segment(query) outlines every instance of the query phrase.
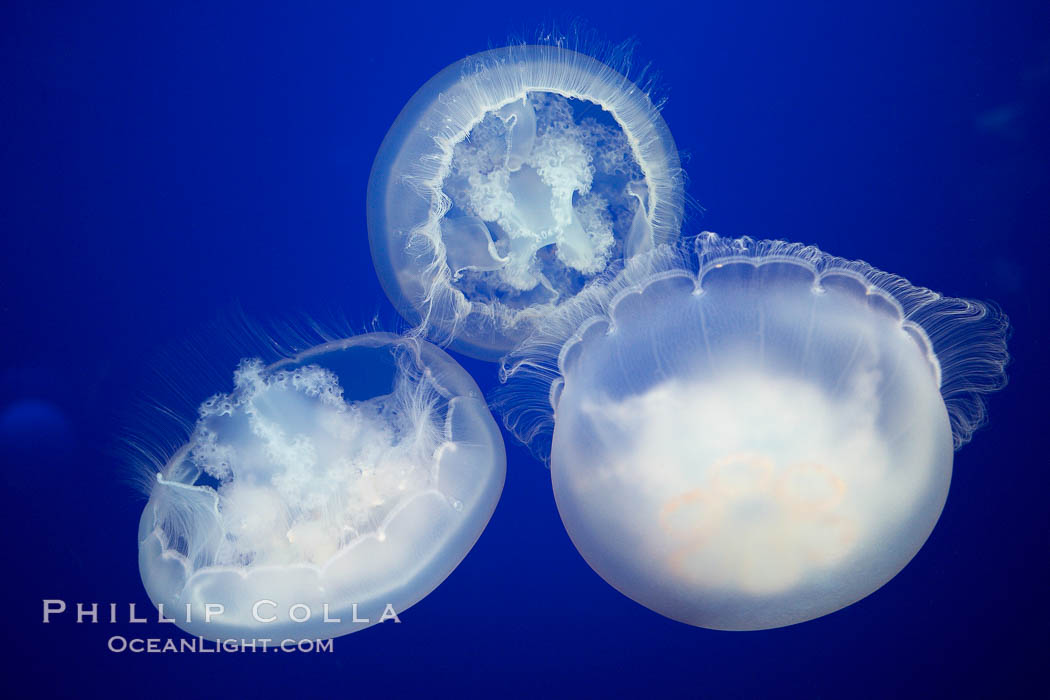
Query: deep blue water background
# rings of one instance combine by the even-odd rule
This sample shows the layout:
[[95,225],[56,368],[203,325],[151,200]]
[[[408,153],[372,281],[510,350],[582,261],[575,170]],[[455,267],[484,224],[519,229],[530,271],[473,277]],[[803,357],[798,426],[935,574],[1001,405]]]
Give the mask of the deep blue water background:
[[[565,15],[524,3],[169,3],[48,3],[5,2],[0,17],[0,478],[2,488],[3,684],[42,694],[173,697],[230,695],[337,698],[409,693],[425,696],[596,695],[788,697],[1007,696],[1047,691],[1048,620],[1047,419],[1048,229],[1050,206],[1050,6],[1046,2],[883,2],[837,8],[831,3],[579,3]],[[944,293],[997,300],[1013,321],[1011,384],[991,399],[991,422],[958,454],[948,506],[928,543],[902,573],[874,595],[820,620],[768,632],[724,633],[692,628],[652,614],[607,586],[577,555],[558,520],[546,471],[508,438],[507,485],[491,524],[461,566],[430,596],[392,623],[336,640],[334,653],[321,655],[131,655],[106,652],[109,635],[177,636],[172,626],[41,623],[41,598],[148,604],[137,573],[135,532],[143,500],[129,484],[131,470],[116,447],[129,430],[169,432],[161,417],[142,408],[142,396],[170,397],[173,385],[192,403],[227,387],[235,358],[230,319],[339,318],[398,326],[373,272],[365,231],[364,193],[373,155],[400,108],[424,81],[453,60],[574,16],[609,40],[638,39],[637,57],[659,69],[669,99],[664,114],[684,158],[694,207],[687,229],[805,241],[846,258],[860,258]],[[493,365],[465,360],[484,390],[496,385]]]

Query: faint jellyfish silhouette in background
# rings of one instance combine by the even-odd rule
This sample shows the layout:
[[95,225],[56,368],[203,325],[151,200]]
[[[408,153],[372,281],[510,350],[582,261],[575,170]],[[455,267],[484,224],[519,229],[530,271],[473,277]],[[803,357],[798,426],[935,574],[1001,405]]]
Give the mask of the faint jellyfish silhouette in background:
[[23,459],[31,456],[35,460],[69,460],[77,441],[76,432],[61,404],[62,388],[65,384],[60,376],[51,370],[29,367],[9,367],[0,371],[0,455],[5,454],[13,459]]
[[[208,638],[328,638],[356,631],[379,621],[390,604],[396,614],[424,598],[459,564],[481,534],[496,506],[505,477],[505,451],[500,433],[473,379],[442,350],[418,339],[375,332],[325,344],[266,367],[259,361],[243,361],[235,374],[235,391],[206,400],[189,441],[155,476],[151,496],[139,522],[140,573],[149,596],[186,632]],[[224,607],[206,623],[208,604]]]
[[551,45],[517,45],[476,54],[448,67],[425,84],[405,106],[377,153],[368,188],[368,227],[372,254],[383,288],[405,318],[421,326],[430,339],[477,358],[495,361],[524,339],[538,320],[571,298],[612,265],[678,237],[683,211],[682,177],[672,136],[648,93],[615,69],[581,53]]
[[564,308],[503,363],[505,419],[510,430],[543,451],[544,432],[552,429],[549,458],[557,507],[574,544],[595,571],[626,596],[670,618],[707,628],[747,630],[786,626],[830,613],[867,596],[895,576],[926,542],[944,506],[952,473],[953,449],[964,445],[985,418],[983,395],[1005,385],[1007,319],[992,306],[942,296],[860,262],[848,262],[803,245],[702,235],[697,240],[698,263],[668,248],[633,260],[608,287],[593,287]]

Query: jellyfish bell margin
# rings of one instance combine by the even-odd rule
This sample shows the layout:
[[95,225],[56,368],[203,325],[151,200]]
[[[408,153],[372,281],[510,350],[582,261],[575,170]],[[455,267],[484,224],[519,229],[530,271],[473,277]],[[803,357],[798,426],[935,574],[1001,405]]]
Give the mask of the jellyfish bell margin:
[[209,639],[281,637],[325,639],[356,631],[400,613],[426,596],[454,570],[481,534],[498,502],[505,476],[505,454],[501,435],[473,379],[441,349],[414,337],[373,332],[325,344],[265,367],[259,362],[243,362],[235,375],[235,391],[206,400],[190,440],[161,469],[139,523],[139,567],[148,595],[183,631]]
[[803,245],[700,235],[693,258],[668,248],[628,262],[625,271],[604,287],[594,287],[550,319],[544,329],[508,356],[500,372],[508,385],[501,401],[509,430],[543,449],[547,435],[555,501],[572,541],[590,566],[616,589],[657,613],[697,626],[733,630],[765,629],[798,623],[833,612],[872,593],[896,575],[921,548],[941,514],[950,484],[953,454],[985,419],[984,395],[1005,385],[1007,320],[994,306],[942,296],[860,262],[849,262]]
[[516,45],[472,55],[446,68],[423,86],[403,109],[378,150],[368,187],[368,228],[372,256],[384,290],[405,318],[422,327],[430,339],[476,358],[495,361],[522,341],[538,321],[618,261],[678,238],[683,208],[682,177],[677,152],[670,132],[648,94],[619,72],[586,55],[559,46]]

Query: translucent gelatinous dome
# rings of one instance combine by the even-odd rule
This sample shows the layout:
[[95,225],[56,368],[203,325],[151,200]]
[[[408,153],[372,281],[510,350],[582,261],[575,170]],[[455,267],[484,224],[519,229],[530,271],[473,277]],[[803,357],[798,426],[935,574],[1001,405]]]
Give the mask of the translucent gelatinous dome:
[[208,638],[327,638],[352,632],[379,621],[386,611],[397,614],[422,599],[451,573],[476,541],[494,510],[504,483],[505,454],[501,436],[473,379],[445,353],[425,341],[374,332],[323,345],[267,367],[256,361],[243,362],[235,374],[235,391],[205,401],[190,441],[159,472],[139,525],[139,567],[148,595],[185,631]]
[[495,360],[520,342],[546,314],[575,295],[610,266],[677,237],[683,212],[679,161],[672,137],[649,96],[623,75],[586,55],[554,46],[512,46],[467,57],[434,77],[412,97],[385,138],[374,164],[368,191],[368,224],[372,253],[383,287],[405,317],[423,326],[430,338],[474,357]]
[[[536,379],[549,389],[554,423],[550,459],[556,504],[572,540],[592,568],[621,592],[665,616],[702,627],[743,630],[784,626],[827,614],[865,597],[895,576],[924,544],[944,506],[952,473],[953,445],[962,445],[985,416],[981,393],[1003,385],[1006,319],[981,303],[945,298],[865,265],[836,259],[812,248],[774,242],[726,241],[708,233],[700,238],[700,269],[661,250],[635,263],[606,289],[594,291],[511,357],[504,370],[510,381]],[[517,393],[508,414],[508,426],[528,439],[542,429],[543,413]]]

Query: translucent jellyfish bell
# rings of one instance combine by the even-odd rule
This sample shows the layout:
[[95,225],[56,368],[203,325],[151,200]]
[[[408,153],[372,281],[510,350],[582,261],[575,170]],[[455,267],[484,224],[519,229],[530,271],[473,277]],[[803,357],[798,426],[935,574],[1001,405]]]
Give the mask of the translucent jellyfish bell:
[[946,298],[862,263],[833,258],[814,248],[778,242],[728,241],[708,233],[699,238],[700,272],[668,250],[634,261],[610,287],[592,290],[510,358],[503,371],[512,384],[540,380],[550,391],[547,413],[514,390],[507,425],[525,439],[535,439],[553,414],[550,460],[557,507],[574,544],[596,572],[625,595],[670,618],[707,628],[749,630],[789,625],[827,614],[867,596],[895,576],[919,550],[937,522],[949,490],[954,448],[965,443],[984,417],[983,394],[1004,384],[1006,319],[993,309],[972,301]]
[[206,401],[190,440],[159,473],[140,522],[139,570],[150,598],[186,632],[208,638],[328,638],[356,631],[417,603],[450,574],[477,540],[494,510],[504,483],[505,455],[501,435],[473,379],[443,351],[428,343],[381,332],[329,343],[264,368],[258,361],[242,363],[235,375],[235,391]]
[[678,237],[683,205],[679,160],[671,134],[648,94],[616,70],[585,55],[559,47],[518,45],[477,54],[450,66],[426,83],[408,102],[387,135],[375,160],[368,188],[368,228],[373,258],[385,291],[406,318],[424,326],[431,339],[481,359],[497,360],[524,338],[539,319],[570,298],[615,263]]

